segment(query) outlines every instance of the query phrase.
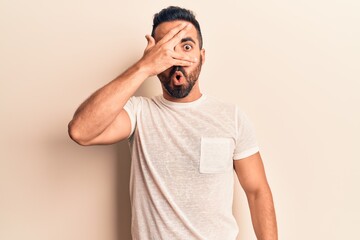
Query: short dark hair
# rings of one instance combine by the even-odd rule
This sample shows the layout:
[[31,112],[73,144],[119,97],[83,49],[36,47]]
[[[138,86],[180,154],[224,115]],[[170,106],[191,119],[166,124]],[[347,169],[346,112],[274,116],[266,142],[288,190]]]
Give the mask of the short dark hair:
[[163,9],[158,13],[154,14],[152,33],[150,34],[154,37],[155,30],[158,25],[164,22],[168,22],[178,20],[182,20],[187,21],[193,24],[197,31],[198,34],[199,46],[202,50],[203,42],[200,26],[198,22],[195,17],[195,14],[191,11],[187,9],[182,8],[175,6],[170,6],[168,7]]

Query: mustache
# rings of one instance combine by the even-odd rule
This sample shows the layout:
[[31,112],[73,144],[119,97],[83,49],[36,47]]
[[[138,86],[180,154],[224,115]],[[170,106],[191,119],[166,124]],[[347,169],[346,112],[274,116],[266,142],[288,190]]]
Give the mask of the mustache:
[[185,70],[182,66],[173,66],[171,69],[170,74],[169,72],[169,76],[173,76],[171,75],[175,74],[176,70],[177,71],[183,72],[182,73],[186,78],[187,76]]

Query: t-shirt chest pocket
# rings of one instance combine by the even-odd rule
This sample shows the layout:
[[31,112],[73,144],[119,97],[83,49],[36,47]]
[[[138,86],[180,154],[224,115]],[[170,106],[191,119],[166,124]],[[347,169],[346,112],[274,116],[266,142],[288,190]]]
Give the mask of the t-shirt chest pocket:
[[233,166],[232,151],[232,138],[220,137],[201,137],[201,145],[200,158],[199,169],[200,173],[221,173],[226,172],[232,170]]

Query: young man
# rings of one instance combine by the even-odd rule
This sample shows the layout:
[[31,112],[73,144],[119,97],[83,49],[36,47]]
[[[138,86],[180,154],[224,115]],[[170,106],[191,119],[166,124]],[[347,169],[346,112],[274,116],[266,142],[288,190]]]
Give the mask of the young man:
[[[232,212],[233,190],[233,168],[248,198],[254,228],[258,239],[269,240],[277,239],[277,229],[273,202],[253,129],[246,115],[234,105],[224,103],[216,99],[201,93],[198,78],[205,59],[205,51],[202,47],[202,37],[199,24],[191,11],[177,7],[167,7],[154,16],[152,36],[146,35],[148,43],[142,58],[118,77],[97,91],[79,107],[69,125],[69,133],[72,139],[82,145],[109,144],[128,138],[132,159],[130,186],[130,193],[132,209],[132,239],[142,240],[155,239],[172,239],[235,240],[238,233],[238,227]],[[164,94],[151,98],[131,96],[148,77],[158,75]]]

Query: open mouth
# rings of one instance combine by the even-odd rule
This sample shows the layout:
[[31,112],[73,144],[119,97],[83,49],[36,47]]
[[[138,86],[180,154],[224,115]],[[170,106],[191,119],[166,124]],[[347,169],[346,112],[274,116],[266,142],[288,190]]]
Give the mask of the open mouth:
[[177,71],[173,74],[172,78],[173,82],[175,85],[179,85],[183,84],[185,79],[183,73],[181,71]]

